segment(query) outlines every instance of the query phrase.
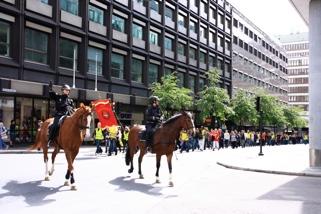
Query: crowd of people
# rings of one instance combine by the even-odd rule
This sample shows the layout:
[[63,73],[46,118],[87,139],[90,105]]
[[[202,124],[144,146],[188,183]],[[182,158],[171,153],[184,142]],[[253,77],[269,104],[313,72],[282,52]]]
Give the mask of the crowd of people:
[[204,150],[209,149],[214,150],[212,151],[230,147],[233,149],[240,147],[256,146],[261,144],[271,146],[277,145],[298,144],[300,143],[309,144],[308,133],[299,134],[295,132],[291,133],[283,132],[279,132],[275,133],[272,131],[266,131],[260,132],[248,130],[247,131],[243,130],[239,131],[235,130],[209,129],[206,127],[200,127],[202,128],[197,128],[194,134],[191,132],[183,129],[180,134],[177,146],[181,153],[184,151],[189,152],[189,150],[195,151],[195,149]]

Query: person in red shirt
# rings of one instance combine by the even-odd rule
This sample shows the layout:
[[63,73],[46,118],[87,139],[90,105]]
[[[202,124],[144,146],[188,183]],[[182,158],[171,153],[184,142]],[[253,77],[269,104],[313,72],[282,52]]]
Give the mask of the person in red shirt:
[[213,148],[213,152],[216,148],[219,149],[219,143],[220,135],[219,131],[215,128],[212,135],[213,137],[213,145],[214,143]]

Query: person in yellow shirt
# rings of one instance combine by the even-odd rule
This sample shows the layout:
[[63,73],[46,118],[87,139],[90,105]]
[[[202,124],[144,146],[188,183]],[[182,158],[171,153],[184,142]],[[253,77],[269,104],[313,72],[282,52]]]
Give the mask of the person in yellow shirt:
[[181,154],[184,150],[188,152],[189,152],[188,142],[189,138],[188,134],[186,129],[182,129],[182,131],[180,133],[179,142],[180,140],[181,148],[180,152]]
[[129,127],[126,126],[123,133],[122,137],[123,149],[123,153],[124,153],[126,148],[127,148],[128,141],[129,131]]
[[110,142],[109,147],[109,152],[108,156],[112,156],[111,155],[114,151],[116,156],[117,154],[117,147],[116,143],[118,135],[118,127],[114,125],[115,126],[112,126],[108,128],[109,134],[109,138]]

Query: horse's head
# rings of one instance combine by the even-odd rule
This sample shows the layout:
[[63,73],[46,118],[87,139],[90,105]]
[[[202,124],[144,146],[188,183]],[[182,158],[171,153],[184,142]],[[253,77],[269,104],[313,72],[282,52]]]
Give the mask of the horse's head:
[[183,124],[182,124],[184,129],[192,129],[193,131],[193,133],[195,133],[195,129],[194,122],[192,116],[192,114],[188,112],[182,111],[181,114],[183,118]]
[[78,123],[78,127],[79,125],[80,129],[83,129],[88,128],[87,123],[88,125],[88,115],[92,115],[91,114],[92,111],[90,107],[86,106],[85,105],[81,103],[79,108],[76,110],[75,114],[79,115]]

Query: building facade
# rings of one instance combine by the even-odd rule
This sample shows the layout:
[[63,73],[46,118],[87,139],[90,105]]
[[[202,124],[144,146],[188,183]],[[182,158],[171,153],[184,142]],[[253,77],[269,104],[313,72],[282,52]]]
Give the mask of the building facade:
[[219,67],[221,76],[220,84],[231,93],[231,68],[232,14],[230,5],[223,0],[171,0],[165,1],[118,0],[0,0],[0,118],[8,128],[11,120],[16,121],[20,138],[26,141],[31,141],[34,136],[38,121],[47,118],[51,113],[51,106],[48,97],[48,81],[53,81],[55,90],[59,92],[59,85],[66,83],[72,85],[71,97],[78,102],[84,102],[88,104],[91,100],[109,98],[116,102],[116,109],[122,122],[127,124],[142,123],[144,110],[147,104],[147,98],[150,94],[149,88],[153,82],[159,81],[162,76],[175,71],[181,86],[189,87],[196,93],[202,89],[206,83],[206,71],[212,67]]
[[286,64],[287,62],[286,54],[282,47],[274,42],[270,37],[261,30],[242,14],[237,9],[233,8],[233,41],[232,45],[233,55],[232,57],[233,61],[233,94],[238,90],[243,90],[249,93],[254,93],[258,90],[261,89],[274,96],[280,101],[284,103],[288,102],[287,92],[288,94],[287,83],[288,85]]
[[287,67],[288,73],[289,93],[288,91],[289,100],[289,104],[292,105],[297,106],[303,109],[304,113],[303,117],[308,120],[308,108],[309,100],[308,96],[309,90],[308,72],[309,62],[309,46],[308,33],[296,33],[294,34],[284,35],[280,35],[277,37],[286,51],[288,59],[288,63]]

